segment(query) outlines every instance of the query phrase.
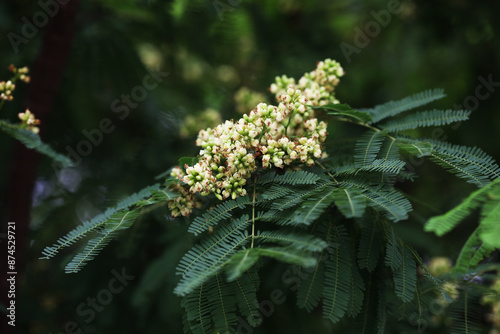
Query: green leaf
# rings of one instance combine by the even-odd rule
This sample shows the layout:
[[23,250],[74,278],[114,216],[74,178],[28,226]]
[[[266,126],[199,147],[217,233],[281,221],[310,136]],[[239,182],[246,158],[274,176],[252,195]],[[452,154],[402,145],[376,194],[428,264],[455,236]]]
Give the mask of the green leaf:
[[397,159],[376,159],[368,164],[361,167],[356,167],[358,166],[352,164],[348,165],[335,167],[330,170],[336,174],[334,175],[344,175],[348,174],[355,175],[361,172],[374,172],[381,173],[398,174],[405,166],[405,162],[401,160]]
[[[256,322],[261,319],[255,319],[255,315],[258,311],[259,305],[257,297],[257,290],[259,286],[259,278],[256,272],[252,271],[246,273],[234,281],[233,284],[235,290],[236,300],[237,305],[239,310],[246,320],[247,319],[249,321],[249,325],[256,326],[261,323]],[[250,322],[254,319],[254,323]]]
[[272,242],[273,244],[278,243],[287,246],[291,246],[299,250],[303,249],[312,252],[319,252],[326,248],[327,244],[322,240],[315,237],[311,235],[305,234],[291,233],[286,231],[280,230],[274,231],[263,231],[256,234],[255,239],[262,243],[267,243]]
[[227,264],[226,270],[228,275],[228,281],[233,281],[240,277],[244,273],[249,269],[257,262],[259,258],[259,254],[254,247],[253,248],[245,249],[238,252],[231,256]]
[[334,189],[321,192],[310,197],[301,204],[301,205],[295,212],[293,219],[295,223],[309,225],[319,217],[330,205],[334,200],[332,194]]
[[487,257],[495,248],[485,243],[480,239],[479,234],[479,228],[477,228],[469,237],[466,242],[462,248],[455,265],[453,268],[453,273],[466,273],[470,270],[476,267],[483,258]]
[[430,218],[423,229],[428,232],[434,232],[436,235],[441,236],[449,232],[462,221],[475,209],[479,207],[482,203],[488,199],[489,194],[493,189],[500,188],[500,179],[498,179],[487,186],[475,191],[462,201],[463,202],[451,210],[442,215]]
[[372,163],[376,158],[381,148],[385,138],[383,132],[379,131],[368,131],[360,137],[356,143],[354,160],[357,167],[361,167],[366,166]]
[[363,193],[366,197],[368,201],[368,205],[374,209],[378,211],[382,211],[387,218],[395,222],[403,220],[408,218],[408,214],[412,209],[411,204],[403,195],[392,188],[383,190],[370,192],[368,191]]
[[338,188],[333,191],[332,196],[337,207],[346,218],[358,218],[363,216],[367,203],[365,195],[360,194],[364,191],[363,189],[349,188]]
[[392,101],[379,105],[378,105],[373,108],[365,110],[364,111],[368,112],[372,117],[374,124],[388,117],[394,116],[403,112],[425,105],[431,102],[439,99],[445,97],[444,91],[441,89],[435,89],[433,90],[429,90],[409,96],[400,100]]
[[480,149],[475,147],[468,147],[439,142],[437,141],[430,141],[433,145],[433,151],[431,155],[431,160],[442,166],[450,172],[463,179],[480,187],[487,185],[494,179],[500,177],[500,168],[492,158]]
[[196,217],[190,225],[188,229],[188,232],[198,235],[203,232],[207,230],[211,226],[215,226],[220,223],[232,217],[232,211],[238,208],[243,209],[247,205],[252,203],[248,196],[237,197],[235,200],[227,200],[217,205],[213,208],[208,210],[201,216]]
[[328,254],[326,250],[323,250],[319,255],[317,263],[307,272],[307,276],[301,280],[297,293],[297,303],[298,307],[303,308],[310,312],[317,306],[323,295],[323,284],[325,268],[324,261]]
[[344,227],[340,225],[338,226],[332,226],[332,236],[331,245],[328,249],[330,256],[326,263],[324,287],[323,317],[329,319],[334,323],[338,322],[344,315],[347,309],[350,297],[349,293],[351,288],[350,275],[352,261],[349,255],[349,239]]
[[416,263],[411,251],[395,234],[393,229],[390,227],[387,236],[388,241],[387,245],[385,262],[387,266],[391,267],[392,271],[396,294],[403,302],[409,302],[413,299],[416,289],[417,280]]
[[493,189],[488,194],[488,201],[484,205],[482,209],[480,227],[480,238],[487,244],[488,248],[500,248],[500,187],[498,182],[494,182],[495,187],[490,187]]
[[414,139],[408,140],[405,141],[407,142],[402,142],[401,138],[397,136],[398,143],[398,147],[404,151],[405,151],[417,157],[429,156],[432,154],[433,150],[433,146],[430,142],[413,140]]
[[393,273],[396,292],[396,295],[401,298],[404,302],[409,302],[413,299],[416,289],[417,275],[416,268],[416,264],[412,254],[407,247],[403,247],[402,262],[401,267],[397,271]]
[[350,290],[349,294],[350,296],[349,301],[346,312],[347,312],[348,316],[354,318],[361,312],[363,303],[365,286],[363,279],[356,265],[351,265]]
[[438,126],[444,126],[455,122],[464,121],[469,118],[471,111],[467,110],[435,110],[418,112],[398,119],[391,120],[378,126],[388,132],[396,132],[414,129],[421,127]]
[[55,151],[48,145],[42,142],[38,134],[36,134],[31,131],[24,129],[19,128],[15,125],[7,121],[0,120],[0,130],[1,130],[10,136],[18,140],[26,146],[27,148],[32,149],[48,157],[61,164],[61,167],[68,167],[72,165],[72,161],[66,156]]
[[257,184],[264,185],[270,183],[277,183],[283,185],[298,185],[315,184],[319,179],[320,181],[320,176],[314,173],[307,171],[287,171],[283,174],[278,174],[275,172],[270,172],[263,175],[258,178]]
[[348,104],[326,104],[328,105],[316,106],[311,106],[311,108],[316,109],[321,109],[332,110],[327,114],[335,116],[347,116],[353,118],[359,122],[363,123],[367,123],[372,121],[370,114],[360,111],[352,109]]
[[312,255],[311,251],[304,249],[294,247],[294,245],[290,245],[285,247],[278,247],[260,248],[255,250],[260,256],[264,256],[273,258],[281,262],[298,265],[304,267],[311,267],[317,264],[317,259]]
[[248,215],[243,215],[242,217],[232,222],[228,225],[223,226],[216,232],[209,237],[203,240],[184,255],[176,269],[178,275],[181,275],[181,279],[174,291],[178,295],[184,296],[194,290],[211,277],[221,270],[221,269],[234,253],[242,249],[249,240],[248,234],[246,230],[251,221]]
[[178,162],[180,168],[186,169],[185,167],[186,165],[191,167],[195,165],[195,164],[199,162],[199,158],[197,157],[181,157]]
[[235,311],[236,299],[234,288],[229,284],[227,284],[221,275],[215,273],[215,276],[209,283],[207,291],[207,298],[208,302],[211,306],[211,314],[214,324],[215,330],[220,333],[227,333],[231,332],[231,328],[237,324],[237,319]]
[[79,253],[66,265],[65,270],[66,273],[75,273],[82,269],[85,265],[96,257],[99,253],[111,240],[115,235],[116,232],[130,227],[140,214],[140,210],[136,209],[131,211],[125,210],[120,210],[107,219],[104,223],[104,229],[94,238],[89,241],[83,251]]
[[380,254],[382,243],[381,233],[377,226],[376,220],[366,220],[362,227],[360,241],[358,251],[358,265],[360,269],[366,269],[371,272],[376,268],[377,264]]
[[[108,221],[118,213],[121,215],[128,211],[125,210],[133,206],[140,206],[154,203],[154,201],[150,200],[145,201],[144,199],[150,196],[152,192],[159,190],[160,186],[159,184],[155,184],[155,185],[147,187],[136,193],[127,197],[121,201],[114,207],[109,208],[103,213],[98,215],[92,219],[84,222],[68,233],[64,236],[58,239],[54,245],[45,247],[42,253],[45,256],[40,259],[48,259],[56,255],[62,248],[67,247],[75,243],[89,234],[105,227]],[[178,194],[173,194],[172,192],[171,197],[173,198],[178,196]]]

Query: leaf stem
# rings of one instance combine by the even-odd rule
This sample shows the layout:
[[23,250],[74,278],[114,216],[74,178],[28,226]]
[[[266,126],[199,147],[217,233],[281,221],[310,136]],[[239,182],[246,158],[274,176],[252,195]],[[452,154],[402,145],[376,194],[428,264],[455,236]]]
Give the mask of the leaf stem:
[[[376,127],[370,125],[366,123],[353,121],[352,119],[341,117],[335,117],[337,120],[354,124],[362,126],[377,132],[382,132],[382,130]],[[394,141],[397,139],[391,136],[386,133],[384,135]]]

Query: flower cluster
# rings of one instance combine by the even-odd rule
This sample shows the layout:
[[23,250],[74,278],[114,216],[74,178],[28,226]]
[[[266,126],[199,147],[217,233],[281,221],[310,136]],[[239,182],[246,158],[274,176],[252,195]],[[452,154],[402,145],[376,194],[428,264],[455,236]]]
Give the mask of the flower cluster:
[[33,132],[34,133],[39,133],[39,129],[36,125],[40,125],[40,120],[35,118],[35,114],[31,113],[29,109],[25,109],[27,110],[23,113],[18,113],[18,118],[22,121],[21,126],[21,128],[23,128]]
[[[191,213],[194,207],[198,207],[202,204],[195,197],[193,193],[190,193],[188,189],[179,183],[174,183],[172,189],[173,190],[179,192],[180,196],[168,202],[168,207],[171,211],[171,216],[176,217],[180,215],[187,216]],[[184,172],[180,167],[176,167],[172,169],[171,174],[172,178],[181,179],[185,176]]]
[[344,75],[344,71],[339,63],[331,59],[327,59],[319,62],[318,61],[316,69],[308,73],[305,73],[299,80],[297,84],[293,78],[289,78],[286,76],[276,77],[275,82],[270,87],[270,91],[278,96],[283,94],[289,87],[302,90],[305,97],[309,100],[309,104],[314,105],[323,105],[331,103],[339,103],[334,94],[335,92],[335,88],[339,82],[339,78]]
[[[303,91],[294,86],[293,79],[282,78],[282,83],[288,85],[286,89],[276,88],[278,106],[260,103],[248,114],[236,121],[231,120],[199,132],[196,145],[201,147],[198,162],[192,166],[185,165],[183,169],[178,167],[173,170],[171,176],[180,180],[185,188],[181,189],[182,198],[169,203],[173,216],[189,215],[196,204],[195,194],[205,195],[213,194],[220,200],[228,198],[235,199],[248,193],[245,187],[247,180],[260,166],[264,169],[273,167],[280,168],[296,163],[312,166],[317,159],[323,156],[321,145],[326,139],[328,125],[314,117],[313,110],[307,106],[313,104]],[[308,80],[324,87],[339,84],[331,78],[336,63],[328,60],[318,65],[317,69],[307,75]],[[340,74],[337,68],[335,73]]]
[[16,87],[15,82],[18,79],[27,83],[31,82],[30,81],[30,77],[26,75],[29,71],[27,67],[20,68],[18,69],[12,65],[7,68],[16,75],[11,80],[5,81],[0,81],[0,100],[12,101],[13,97],[12,94]]

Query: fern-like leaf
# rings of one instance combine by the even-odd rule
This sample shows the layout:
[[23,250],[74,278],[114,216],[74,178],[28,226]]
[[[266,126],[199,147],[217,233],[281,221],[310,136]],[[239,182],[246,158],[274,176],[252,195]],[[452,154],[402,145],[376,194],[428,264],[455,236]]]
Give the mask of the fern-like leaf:
[[[92,219],[83,223],[62,237],[58,239],[54,245],[46,247],[41,253],[45,256],[40,259],[48,259],[56,255],[62,248],[67,247],[75,243],[89,234],[102,228],[111,217],[121,210],[124,210],[134,205],[140,206],[154,203],[157,201],[148,200],[144,201],[145,198],[150,196],[152,192],[159,190],[160,186],[161,185],[157,184],[145,188],[139,192],[129,196],[122,200],[114,208],[109,208],[103,213],[98,215]],[[179,195],[171,193],[171,198],[174,198]]]
[[228,276],[228,281],[234,281],[242,275],[255,264],[258,260],[260,255],[255,248],[251,248],[247,249],[244,249],[232,255],[228,262],[227,261],[226,269]]
[[437,141],[431,141],[434,147],[433,151],[431,155],[431,160],[442,166],[447,170],[470,183],[476,184],[477,186],[482,187],[490,183],[491,180],[500,176],[500,168],[492,158],[480,149],[475,147],[468,147],[439,142]]
[[210,226],[214,226],[221,222],[230,218],[232,211],[238,208],[243,209],[247,205],[252,203],[248,196],[237,197],[235,200],[228,200],[224,201],[216,206],[212,209],[207,211],[200,217],[196,217],[188,228],[188,232],[192,233],[197,235],[207,230]]
[[358,249],[358,265],[360,269],[366,269],[371,272],[376,268],[380,253],[382,242],[381,234],[378,228],[376,221],[366,221],[364,222],[361,233],[360,241]]
[[177,274],[181,275],[181,279],[174,291],[178,295],[184,296],[189,293],[206,281],[221,269],[230,257],[244,246],[248,241],[248,234],[245,230],[250,223],[248,215],[243,215],[242,217],[225,226],[208,238],[202,241],[185,254],[177,267]]
[[310,197],[302,203],[300,207],[296,210],[293,216],[294,223],[308,225],[319,217],[330,205],[334,201],[334,197],[332,195],[333,189],[331,190],[327,190]]
[[361,167],[358,167],[354,164],[336,167],[330,170],[336,174],[334,175],[355,175],[360,172],[372,172],[383,173],[398,174],[405,166],[405,162],[401,160],[395,159],[376,159],[371,162]]
[[65,270],[66,273],[75,273],[82,269],[87,263],[95,258],[99,253],[111,240],[115,235],[117,231],[125,229],[131,226],[135,220],[140,214],[140,209],[130,211],[126,210],[121,210],[117,212],[104,222],[104,229],[94,238],[89,241],[83,251],[78,254],[66,265]]
[[194,334],[203,334],[210,333],[213,326],[211,319],[211,304],[208,303],[206,296],[207,284],[202,284],[189,294],[182,298],[181,305],[185,311],[187,325],[186,329],[190,330]]
[[356,144],[354,157],[356,166],[361,167],[371,164],[376,158],[379,152],[384,141],[384,133],[380,131],[368,131],[361,136],[358,140]]
[[488,199],[489,193],[500,186],[500,179],[498,179],[487,186],[475,191],[462,201],[463,202],[451,210],[442,215],[430,218],[424,227],[425,231],[437,233],[435,235],[441,236],[449,232],[462,221],[475,209]]
[[257,184],[264,185],[270,183],[276,183],[286,185],[315,184],[320,178],[317,174],[307,171],[288,171],[283,174],[278,174],[274,172],[267,173],[262,176],[258,179]]
[[211,316],[214,323],[215,331],[219,333],[230,333],[237,322],[237,319],[235,311],[236,299],[235,292],[232,285],[225,282],[224,278],[219,274],[215,274],[213,278],[207,283],[207,300],[211,307]]
[[408,214],[412,209],[411,204],[403,195],[392,188],[391,189],[376,191],[368,191],[363,193],[368,200],[368,205],[378,211],[383,212],[386,217],[391,220],[397,222],[408,218]]
[[351,267],[350,287],[350,291],[349,293],[350,297],[346,312],[347,312],[348,316],[354,318],[361,312],[364,298],[364,294],[365,286],[363,279],[359,271],[357,266],[353,264]]
[[293,188],[289,186],[286,186],[275,184],[265,190],[264,191],[261,196],[266,201],[272,201],[290,194],[294,192]]
[[340,225],[332,227],[332,236],[331,245],[328,249],[330,257],[326,262],[326,266],[324,288],[323,316],[335,323],[339,321],[344,315],[347,309],[350,297],[349,293],[351,288],[350,275],[352,261],[351,261],[348,250],[349,246],[348,236],[344,227]]
[[480,238],[491,248],[500,248],[500,185],[497,181],[491,184],[495,186],[491,189],[488,194],[488,201],[484,205],[482,209],[481,215],[480,230]]
[[483,258],[487,257],[495,248],[485,243],[480,239],[479,234],[479,229],[476,229],[469,237],[463,247],[453,268],[453,273],[466,273],[470,270],[476,267]]
[[471,111],[467,110],[435,110],[418,112],[398,119],[388,121],[388,122],[379,125],[380,128],[385,130],[388,132],[396,132],[414,129],[421,127],[438,126],[442,126],[461,121],[467,120],[470,115]]
[[425,105],[431,102],[439,99],[445,97],[444,91],[441,89],[430,90],[424,91],[396,101],[390,101],[384,104],[378,105],[373,108],[364,111],[368,112],[372,117],[372,122],[376,123],[388,117],[394,116],[403,112]]
[[393,276],[396,294],[404,302],[409,302],[412,300],[416,290],[417,277],[415,260],[412,253],[395,235],[393,230],[391,229],[388,238],[386,257],[385,261],[386,265],[390,266],[393,272]]
[[332,196],[337,207],[346,218],[362,217],[365,210],[367,204],[366,197],[362,195],[363,189],[351,188],[338,188],[333,191]]
[[417,157],[430,156],[433,152],[433,146],[430,142],[418,140],[413,138],[409,138],[400,136],[396,136],[397,144],[400,149],[409,153]]
[[0,120],[0,130],[24,144],[27,148],[36,150],[38,152],[48,157],[61,164],[61,167],[67,167],[72,165],[72,161],[68,157],[56,152],[48,145],[42,142],[38,134],[36,134],[31,131],[24,129],[19,128],[15,125],[3,120]]
[[324,261],[328,254],[326,250],[323,250],[319,255],[317,263],[309,270],[306,278],[300,281],[300,284],[297,293],[297,305],[301,308],[305,308],[309,313],[317,306],[323,295],[323,284],[325,269]]
[[328,115],[337,116],[345,116],[350,117],[361,123],[368,123],[372,121],[371,115],[366,112],[355,110],[351,108],[348,104],[326,104],[328,105],[316,106],[310,106],[311,108],[316,109],[322,109],[329,110]]
[[417,277],[416,264],[412,254],[410,250],[406,247],[404,247],[404,253],[402,257],[403,261],[402,265],[399,271],[394,274],[394,281],[396,289],[396,294],[405,302],[410,302],[413,298],[415,294],[416,289]]
[[288,195],[278,199],[272,203],[271,207],[273,210],[277,210],[281,211],[295,206],[311,196],[327,191],[332,188],[335,183],[336,182],[330,181],[316,185],[314,188],[310,187],[297,189],[292,193]]
[[326,248],[327,244],[322,240],[308,234],[304,234],[292,233],[280,230],[274,231],[263,231],[256,234],[255,239],[261,244],[266,243],[281,244],[285,246],[290,246],[298,250],[306,250],[310,252],[319,252]]
[[258,274],[253,271],[249,271],[234,281],[233,285],[235,288],[236,301],[238,308],[239,312],[249,321],[255,321],[249,324],[254,327],[261,324],[257,321],[261,319],[255,319],[255,315],[257,314],[259,306],[257,298],[258,278],[259,280]]

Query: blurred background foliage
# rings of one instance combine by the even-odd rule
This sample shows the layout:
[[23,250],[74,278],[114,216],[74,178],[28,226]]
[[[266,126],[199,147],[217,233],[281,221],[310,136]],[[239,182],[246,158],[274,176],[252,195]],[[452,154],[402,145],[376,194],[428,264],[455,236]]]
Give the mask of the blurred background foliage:
[[[434,104],[436,108],[451,109],[476,93],[480,76],[500,82],[500,3],[487,0],[384,1],[380,0],[351,1],[289,0],[231,1],[89,0],[80,2],[70,56],[55,101],[41,129],[42,139],[64,154],[86,138],[81,131],[96,129],[103,118],[109,118],[115,126],[78,166],[55,172],[49,159],[43,158],[37,168],[33,193],[26,265],[18,279],[17,326],[19,333],[65,333],[65,326],[73,320],[84,333],[182,333],[180,301],[172,292],[176,281],[175,266],[190,244],[184,219],[171,220],[165,207],[144,216],[78,275],[63,274],[64,256],[48,261],[38,260],[41,250],[81,222],[92,217],[125,196],[153,183],[155,177],[175,164],[179,157],[195,155],[193,125],[200,116],[199,125],[205,127],[213,118],[213,109],[219,111],[222,120],[240,116],[234,94],[244,87],[262,94],[261,98],[272,101],[267,89],[275,76],[284,74],[297,78],[314,68],[317,61],[327,58],[339,60],[346,73],[337,89],[337,99],[354,107],[367,107],[432,88],[444,88],[448,97]],[[414,245],[426,261],[438,255],[454,259],[476,222],[474,217],[450,234],[440,239],[423,232],[422,224],[431,216],[446,212],[474,189],[426,162],[413,162],[419,176],[415,182],[401,185],[414,204],[415,211],[410,220],[397,225],[398,232]],[[500,161],[499,131],[500,127],[500,87],[494,87],[489,97],[480,101],[469,122],[420,133],[459,144],[480,147]],[[9,0],[0,2],[0,78],[7,79],[7,65],[30,66],[35,62],[44,37],[44,27],[16,52],[7,36],[11,31],[21,35],[24,17],[31,21],[34,14],[41,10],[40,3],[23,0]],[[310,315],[295,307],[295,294],[282,282],[283,266],[269,268],[260,299],[269,299],[270,291],[278,287],[285,292],[287,301],[276,309],[254,333],[328,333],[334,328],[317,312]],[[135,278],[91,321],[77,312],[78,307],[107,287],[114,269],[120,272],[122,268]],[[112,107],[112,102],[141,84],[147,74],[159,70],[169,74],[122,120]],[[374,20],[373,11],[386,10],[390,2],[399,3],[400,13],[389,16],[391,21],[358,52],[346,57],[340,43],[355,45],[356,34]],[[14,141],[0,133],[1,178],[0,216],[5,223]],[[3,107],[1,118],[15,121],[17,113],[22,111],[26,87],[20,84],[14,100]],[[389,323],[389,333],[417,332],[412,320]],[[341,138],[358,129],[332,124],[329,131],[332,138]],[[443,333],[441,328],[427,328],[425,333]],[[187,116],[190,130],[180,130]]]

